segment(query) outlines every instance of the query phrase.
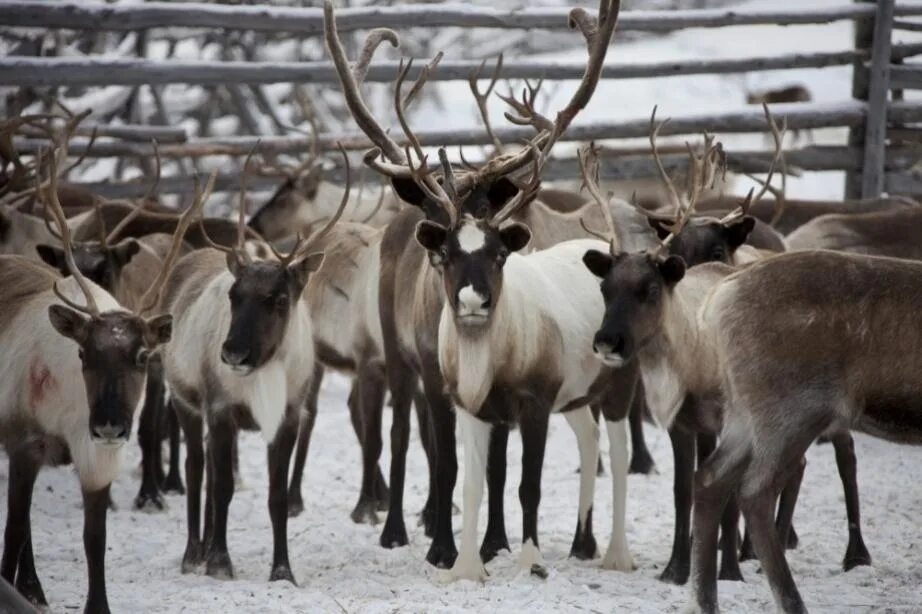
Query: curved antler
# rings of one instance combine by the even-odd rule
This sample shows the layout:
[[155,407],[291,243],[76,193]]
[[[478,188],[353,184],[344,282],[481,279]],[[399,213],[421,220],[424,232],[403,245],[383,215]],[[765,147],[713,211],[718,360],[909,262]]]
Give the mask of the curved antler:
[[580,225],[587,233],[600,239],[609,244],[610,253],[615,254],[618,249],[617,245],[618,237],[609,207],[610,193],[608,198],[603,197],[599,182],[600,170],[598,155],[600,148],[596,146],[594,142],[590,142],[587,146],[578,150],[578,159],[582,180],[581,191],[584,187],[599,207],[607,227],[607,234],[594,231],[588,227],[583,217],[580,218]]
[[[132,223],[146,208],[149,200],[153,197],[161,178],[161,159],[157,140],[153,138],[152,143],[155,159],[155,173],[154,180],[140,201],[134,203],[132,211],[121,220],[105,238],[104,244],[113,243],[130,223]],[[102,228],[103,221],[100,215],[100,227]]]
[[504,153],[504,146],[493,130],[488,110],[488,99],[493,91],[502,71],[504,55],[500,53],[496,61],[489,85],[483,92],[480,91],[478,81],[486,65],[486,60],[485,58],[477,70],[470,73],[468,80],[470,89],[474,97],[486,131],[492,142],[495,149],[498,154]]

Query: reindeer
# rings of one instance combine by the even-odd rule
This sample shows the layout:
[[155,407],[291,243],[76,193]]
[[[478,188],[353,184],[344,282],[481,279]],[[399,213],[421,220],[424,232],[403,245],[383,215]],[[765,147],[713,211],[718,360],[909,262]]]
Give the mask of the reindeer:
[[9,508],[0,573],[34,604],[48,605],[34,567],[29,512],[34,481],[42,464],[73,461],[81,484],[84,507],[84,544],[87,560],[89,584],[86,612],[109,612],[105,583],[106,516],[110,484],[118,474],[123,448],[131,430],[134,414],[144,392],[147,360],[171,337],[172,316],[142,317],[155,304],[165,278],[177,257],[182,235],[207,198],[208,190],[199,196],[184,215],[173,238],[172,249],[137,312],[126,311],[110,294],[84,277],[74,261],[70,231],[57,198],[57,177],[61,162],[66,159],[66,145],[57,140],[59,161],[52,159],[48,185],[36,190],[50,205],[63,242],[70,278],[61,280],[51,269],[16,256],[0,256],[0,280],[8,296],[0,312],[0,348],[7,359],[0,368],[0,387],[7,391],[0,407],[0,427],[10,459]]
[[[425,511],[432,511],[434,539],[426,559],[436,566],[451,566],[457,557],[451,530],[451,496],[457,469],[451,401],[444,393],[445,382],[438,367],[438,322],[443,301],[437,269],[425,266],[426,253],[411,241],[414,228],[422,218],[448,224],[446,209],[428,196],[441,189],[432,175],[407,172],[414,164],[374,120],[361,97],[358,84],[377,45],[385,39],[396,45],[396,35],[388,31],[376,31],[369,37],[354,71],[350,66],[335,29],[331,3],[325,3],[326,38],[352,115],[379,149],[366,156],[366,162],[381,173],[390,176],[396,192],[403,200],[419,207],[398,216],[385,230],[381,251],[380,308],[389,386],[393,398],[395,421],[392,432],[391,505],[380,542],[387,547],[408,543],[402,515],[403,466],[408,430],[408,409],[418,373],[423,385],[429,411],[435,455],[435,491]],[[482,220],[491,217],[512,199],[529,202],[504,175],[525,166],[531,157],[531,148],[489,161],[477,174],[478,187],[458,204],[461,212]],[[590,37],[591,60],[586,76],[571,105],[558,115],[564,128],[587,101],[597,79],[604,47],[600,41],[613,25],[618,9],[605,3],[601,10],[605,27],[599,31],[583,11],[574,12],[572,22]],[[491,498],[490,522],[481,552],[486,560],[508,544],[502,522],[502,502]],[[403,106],[418,92],[434,64],[429,64],[406,97],[399,90],[409,68],[402,69],[394,99],[399,121],[419,160],[422,148],[407,124]],[[534,90],[521,101],[511,101],[526,123],[530,121],[541,130],[535,142],[544,147],[560,136],[545,129],[553,124],[533,111]],[[581,496],[580,518],[573,550],[591,556],[596,552],[590,524],[591,497]],[[597,453],[586,454],[593,442],[593,427],[577,428],[581,441],[581,463],[591,455],[591,462],[581,478],[581,493],[591,492]],[[530,454],[528,487],[520,491],[524,505],[538,505],[534,497],[540,459]],[[491,445],[491,468],[498,467],[493,454],[501,449],[504,460],[505,442],[496,437]],[[491,491],[504,480],[504,461],[502,471],[491,472]],[[536,537],[535,516],[530,515],[527,530],[532,545]],[[461,179],[461,194],[470,192],[473,175]],[[412,309],[395,299],[399,296],[416,296]],[[592,420],[588,413],[579,412],[580,420]],[[530,441],[544,440],[533,431]],[[382,152],[389,162],[378,161]]]
[[786,239],[791,249],[826,249],[860,254],[884,256],[922,261],[922,250],[918,243],[919,232],[922,228],[922,209],[913,207],[857,214],[829,214],[818,217],[798,228]]
[[[716,540],[712,519],[721,509],[728,493],[736,491],[778,610],[786,612],[807,612],[784,556],[783,543],[772,527],[771,516],[776,492],[798,469],[798,461],[815,438],[830,428],[850,428],[898,443],[922,444],[922,421],[919,416],[918,349],[921,339],[915,317],[922,280],[922,264],[912,261],[818,250],[788,253],[753,265],[719,282],[699,312],[703,335],[709,339],[727,399],[719,446],[696,476],[693,533],[693,607],[698,611],[717,612],[717,585],[713,567],[713,550]],[[751,328],[757,316],[760,330],[772,330],[771,340]]]
[[[207,575],[220,578],[234,577],[226,539],[228,510],[234,488],[232,469],[233,449],[239,427],[260,431],[268,445],[269,511],[273,529],[273,552],[270,580],[295,580],[290,568],[287,543],[287,489],[288,467],[297,432],[298,415],[306,397],[315,365],[311,316],[301,296],[311,273],[320,267],[324,253],[312,251],[318,239],[327,234],[340,219],[348,199],[348,190],[336,213],[320,231],[304,242],[299,238],[286,256],[273,250],[274,260],[253,260],[245,249],[245,180],[241,190],[237,243],[232,249],[213,243],[214,249],[197,250],[181,259],[167,284],[162,303],[174,316],[176,343],[168,347],[163,356],[164,371],[187,443],[186,475],[188,536],[181,569],[186,574],[205,562]],[[208,491],[206,495],[204,541],[200,529],[200,504],[203,463],[203,420],[208,423]],[[343,150],[347,173],[349,163]]]

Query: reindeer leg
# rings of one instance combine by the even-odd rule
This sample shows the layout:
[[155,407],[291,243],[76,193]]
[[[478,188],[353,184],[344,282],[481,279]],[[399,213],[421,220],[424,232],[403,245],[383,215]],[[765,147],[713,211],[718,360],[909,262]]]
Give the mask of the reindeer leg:
[[289,508],[287,484],[288,470],[292,452],[298,432],[300,408],[287,406],[285,420],[279,427],[274,440],[268,449],[269,489],[268,504],[273,533],[273,561],[269,581],[285,580],[297,585],[290,568],[288,552],[287,527]]
[[234,493],[234,473],[233,469],[234,443],[237,433],[228,408],[217,411],[212,410],[208,411],[209,433],[207,446],[209,474],[212,523],[210,533],[206,527],[206,549],[206,572],[209,576],[221,579],[232,579],[234,575],[232,563],[227,548],[227,522],[229,506]]
[[847,550],[843,563],[844,570],[848,571],[859,565],[871,565],[871,558],[863,540],[861,529],[860,505],[857,481],[857,466],[853,438],[846,430],[832,435],[832,441],[835,450],[837,466],[843,486],[845,498],[849,532],[849,538]]
[[187,543],[181,566],[182,573],[193,572],[204,560],[204,549],[200,531],[201,523],[201,494],[204,459],[203,446],[203,421],[201,415],[196,414],[193,409],[186,407],[179,399],[174,398],[177,419],[185,435],[187,454],[185,465],[187,488]]
[[480,557],[485,564],[490,561],[503,549],[511,551],[505,528],[503,501],[507,470],[506,456],[509,433],[509,427],[504,424],[496,424],[493,428],[491,433],[487,464],[488,516],[486,532],[480,550]]
[[[451,402],[443,393],[443,384],[440,373],[430,373],[424,382],[425,390],[429,402],[434,448],[436,452],[436,523],[434,536],[425,560],[436,567],[449,568],[455,563],[458,552],[455,546],[452,528],[452,496],[457,477],[458,466],[457,462],[455,432],[455,415]],[[484,445],[484,454],[489,444],[488,440]],[[482,466],[485,472],[486,457]],[[475,544],[473,553],[477,554]],[[395,488],[392,481],[392,493]],[[480,565],[479,554],[477,560]]]
[[585,407],[564,413],[568,423],[576,435],[580,457],[580,490],[577,526],[569,555],[582,560],[591,560],[599,554],[592,528],[592,516],[595,485],[597,474],[595,470],[599,461],[599,429],[590,407]]
[[[477,549],[477,532],[479,511],[482,500],[490,436],[491,425],[478,419],[465,410],[459,409],[457,413],[458,432],[462,442],[465,463],[461,547],[450,573],[453,579],[466,579],[476,581],[483,581],[487,575]],[[444,501],[440,498],[438,502],[440,514],[444,512]]]
[[670,560],[658,578],[662,581],[680,585],[685,584],[688,578],[690,563],[690,518],[692,505],[695,465],[696,435],[674,424],[669,430],[674,462],[674,496],[675,518],[674,540]]
[[162,417],[165,391],[162,368],[158,358],[149,362],[144,405],[140,414],[138,429],[138,439],[142,454],[142,477],[139,492],[134,501],[134,510],[163,511],[166,505],[160,491],[161,481],[157,473],[162,473],[161,440],[160,426]]
[[436,461],[436,454],[432,440],[432,428],[430,422],[430,411],[426,397],[418,388],[413,396],[413,401],[416,412],[420,439],[426,454],[427,464],[429,472],[429,488],[427,498],[419,518],[418,524],[423,526],[426,537],[433,538],[435,531],[435,507],[436,485],[435,475]]
[[778,534],[780,542],[787,548],[791,548],[790,543],[790,539],[792,528],[792,520],[795,507],[804,473],[806,462],[806,458],[801,458],[793,472],[781,492],[779,499],[777,515],[775,524]]
[[739,565],[739,527],[740,511],[736,494],[731,494],[721,517],[719,547],[721,551],[720,568],[718,579],[732,581],[744,581]]
[[105,614],[109,612],[105,581],[106,520],[108,510],[109,494],[109,485],[95,492],[83,491],[84,513],[84,522],[83,539],[87,562],[89,585],[88,596],[84,612],[96,614]]
[[31,538],[30,512],[33,489],[40,467],[39,463],[25,446],[9,450],[8,514],[4,537],[4,548],[0,570],[2,577],[11,584],[15,582],[17,590],[28,600],[37,605],[47,606],[47,602],[36,574],[32,557]]
[[168,432],[170,456],[169,469],[163,483],[163,491],[167,493],[185,494],[185,490],[179,470],[180,465],[179,461],[181,444],[180,437],[180,427],[179,422],[174,405],[172,400],[168,400],[165,405],[166,409],[166,419]]
[[[544,407],[536,407],[531,411],[522,411],[520,419],[520,427],[523,441],[522,462],[522,476],[519,492],[519,497],[523,514],[523,545],[519,560],[519,567],[543,578],[547,575],[542,556],[539,549],[538,530],[538,511],[541,495],[541,478],[546,445],[549,415],[549,409]],[[589,460],[589,467],[586,478],[594,481],[595,476],[592,470],[596,464],[598,456],[596,451]],[[591,421],[591,414],[587,411],[588,417]]]
[[643,424],[645,409],[645,397],[642,387],[642,383],[638,383],[638,387],[635,393],[629,415],[629,419],[632,454],[628,473],[649,475],[656,472],[656,466],[645,440]]
[[628,472],[627,435],[627,419],[617,421],[605,420],[609,439],[609,450],[611,467],[613,500],[612,513],[612,530],[609,545],[602,563],[603,568],[626,572],[632,571],[634,567],[632,558],[629,551],[625,531],[627,476]]
[[301,485],[310,441],[317,414],[319,392],[323,377],[324,369],[320,363],[316,361],[303,413],[299,412],[297,436],[297,444],[288,493],[288,517],[297,517],[304,509]]
[[[392,400],[393,412],[391,435],[390,493],[388,513],[380,538],[380,545],[386,548],[405,546],[409,543],[403,513],[403,503],[406,455],[409,441],[410,417],[410,405],[416,385],[416,378],[409,366],[399,358],[398,353],[394,352],[388,356],[386,372]],[[396,362],[391,361],[392,356]]]
[[[382,448],[382,416],[386,386],[385,373],[383,367],[371,364],[359,365],[357,378],[359,394],[358,399],[363,428],[362,439],[363,473],[359,500],[351,514],[352,520],[357,523],[378,524],[378,517],[376,511],[378,504],[375,491],[376,482],[379,470],[378,465]],[[408,440],[409,422],[409,406],[405,416],[399,416],[400,429],[405,430],[404,439]],[[398,416],[394,414],[394,429],[398,428]],[[402,445],[403,461],[405,463],[406,445]]]

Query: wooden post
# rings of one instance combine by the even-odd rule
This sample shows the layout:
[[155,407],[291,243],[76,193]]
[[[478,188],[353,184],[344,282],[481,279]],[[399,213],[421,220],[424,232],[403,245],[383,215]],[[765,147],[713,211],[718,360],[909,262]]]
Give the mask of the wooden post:
[[884,168],[887,125],[887,104],[889,95],[891,56],[891,42],[895,0],[879,0],[877,16],[875,21],[874,36],[870,66],[868,108],[866,122],[864,157],[861,186],[861,198],[879,198],[884,188]]
[[[857,19],[854,23],[854,49],[869,53],[872,46],[875,18]],[[869,86],[868,73],[862,60],[856,60],[853,65],[852,97],[857,100],[867,101],[869,97]],[[860,197],[861,191],[861,173],[857,171],[851,171],[846,174],[844,194],[845,199],[856,199]],[[848,147],[864,147],[865,137],[865,126],[852,127],[849,131],[848,142]],[[876,2],[874,0],[853,0],[857,3],[867,4]]]

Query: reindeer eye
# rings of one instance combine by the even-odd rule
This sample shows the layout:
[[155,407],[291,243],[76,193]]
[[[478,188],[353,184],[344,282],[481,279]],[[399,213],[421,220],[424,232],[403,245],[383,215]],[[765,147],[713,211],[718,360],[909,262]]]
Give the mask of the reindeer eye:
[[497,254],[495,260],[498,265],[501,266],[504,264],[507,258],[508,254],[507,250],[500,250]]
[[142,368],[146,367],[149,357],[150,352],[142,347],[138,351],[135,358],[136,366]]
[[658,298],[659,292],[659,286],[655,283],[652,282],[638,289],[637,296],[641,302],[653,302]]
[[725,256],[725,252],[722,247],[718,247],[713,250],[711,256],[711,260],[716,261],[720,261],[724,260]]
[[274,301],[276,308],[281,309],[287,308],[289,304],[289,295],[280,295]]

